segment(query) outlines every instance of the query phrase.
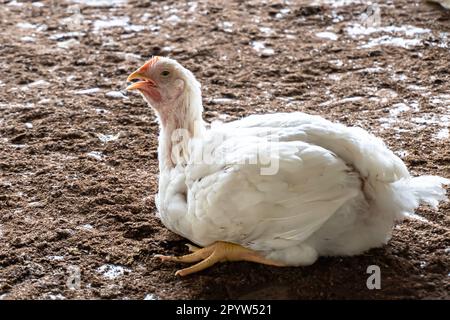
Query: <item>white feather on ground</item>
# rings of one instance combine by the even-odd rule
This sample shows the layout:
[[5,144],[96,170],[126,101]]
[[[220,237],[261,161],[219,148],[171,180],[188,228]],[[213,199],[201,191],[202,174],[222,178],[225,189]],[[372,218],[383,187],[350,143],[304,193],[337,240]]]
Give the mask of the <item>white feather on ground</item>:
[[450,0],[427,0],[430,2],[434,2],[439,4],[443,7],[447,9],[450,9]]

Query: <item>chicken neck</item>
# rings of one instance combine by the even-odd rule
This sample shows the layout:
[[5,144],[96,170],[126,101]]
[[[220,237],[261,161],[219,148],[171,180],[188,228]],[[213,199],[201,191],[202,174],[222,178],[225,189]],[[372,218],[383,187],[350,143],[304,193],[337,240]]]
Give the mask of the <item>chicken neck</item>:
[[158,112],[158,116],[160,124],[159,147],[159,160],[160,170],[169,169],[174,167],[178,164],[186,163],[189,159],[189,141],[194,138],[198,138],[202,136],[205,129],[205,125],[202,116],[203,107],[200,88],[187,85],[183,94],[173,103],[164,107],[164,111]]

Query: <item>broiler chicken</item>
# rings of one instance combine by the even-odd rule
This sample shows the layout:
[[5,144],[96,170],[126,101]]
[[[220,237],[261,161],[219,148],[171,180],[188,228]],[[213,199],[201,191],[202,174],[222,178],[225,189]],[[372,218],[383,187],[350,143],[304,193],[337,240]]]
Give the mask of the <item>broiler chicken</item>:
[[255,115],[233,122],[208,126],[202,119],[202,99],[200,85],[191,72],[172,59],[161,57],[154,57],[128,77],[128,81],[136,81],[126,89],[138,90],[156,113],[160,123],[159,148],[159,189],[156,202],[160,219],[166,227],[203,248],[188,246],[193,253],[179,257],[157,255],[160,259],[196,264],[175,273],[185,275],[205,269],[217,262],[245,260],[276,266],[306,266],[314,263],[319,256],[355,255],[387,243],[391,235],[394,223],[414,214],[415,209],[423,202],[436,207],[439,201],[446,199],[443,184],[448,184],[450,180],[435,176],[411,177],[403,162],[379,139],[362,129],[330,122],[321,117],[298,112]]

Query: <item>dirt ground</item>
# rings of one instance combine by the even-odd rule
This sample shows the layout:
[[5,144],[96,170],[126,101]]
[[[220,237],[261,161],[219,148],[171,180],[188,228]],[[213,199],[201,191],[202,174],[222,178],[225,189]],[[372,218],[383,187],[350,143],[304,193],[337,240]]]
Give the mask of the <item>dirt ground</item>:
[[[157,189],[157,142],[158,126],[153,113],[138,95],[124,92],[126,76],[153,55],[166,55],[176,59],[193,71],[203,86],[205,119],[230,121],[249,114],[297,110],[319,115],[350,125],[360,126],[381,137],[406,163],[414,175],[435,174],[450,177],[449,127],[450,123],[450,12],[436,5],[415,0],[379,1],[381,27],[368,27],[364,15],[368,6],[360,1],[180,1],[94,0],[25,2],[0,0],[0,299],[261,299],[428,299],[450,299],[450,238],[449,203],[442,204],[438,211],[423,207],[416,212],[426,219],[409,221],[397,226],[390,244],[356,257],[321,258],[313,266],[302,268],[277,268],[247,263],[225,263],[184,279],[173,275],[180,266],[153,258],[154,253],[177,254],[186,252],[185,240],[165,229],[155,216],[154,195]],[[368,290],[366,268],[377,264],[381,271],[381,290]]]

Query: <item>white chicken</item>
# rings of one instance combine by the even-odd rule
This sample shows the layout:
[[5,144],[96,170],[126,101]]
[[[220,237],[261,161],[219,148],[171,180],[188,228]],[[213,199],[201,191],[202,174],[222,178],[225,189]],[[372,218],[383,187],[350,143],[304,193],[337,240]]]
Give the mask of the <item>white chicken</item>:
[[140,80],[129,85],[128,90],[138,90],[156,113],[160,123],[159,150],[159,190],[156,200],[159,218],[167,228],[204,248],[188,246],[193,253],[180,257],[158,255],[161,259],[198,264],[177,271],[176,275],[185,275],[205,269],[217,262],[244,260],[279,266],[303,266],[313,264],[319,256],[355,255],[387,243],[391,235],[394,223],[412,215],[421,202],[437,207],[439,201],[447,198],[442,184],[449,184],[450,180],[436,176],[411,177],[404,163],[379,139],[362,129],[333,123],[320,117],[297,112],[250,116],[238,121],[208,127],[202,119],[202,99],[200,85],[191,72],[172,59],[161,57],[154,57],[128,77],[127,81]]

